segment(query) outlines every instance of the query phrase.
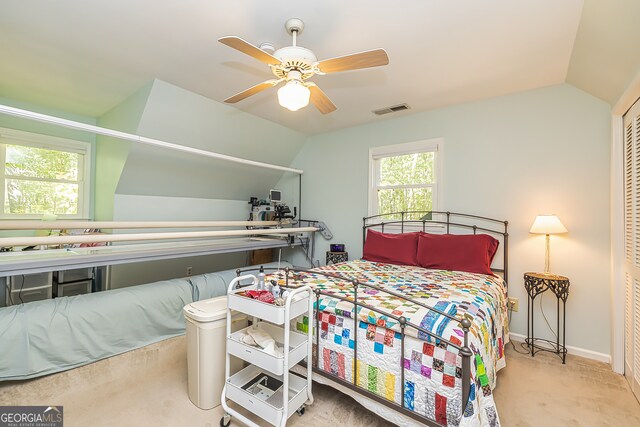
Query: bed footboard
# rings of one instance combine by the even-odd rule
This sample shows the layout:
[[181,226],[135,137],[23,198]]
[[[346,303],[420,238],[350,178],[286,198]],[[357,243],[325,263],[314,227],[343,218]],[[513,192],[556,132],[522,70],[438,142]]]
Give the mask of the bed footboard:
[[[314,373],[325,377],[424,424],[434,427],[442,427],[442,424],[406,407],[405,400],[401,392],[400,405],[368,390],[358,384],[358,377],[354,368],[351,382],[347,381],[321,369],[319,365],[320,321],[320,296],[325,296],[352,304],[354,309],[353,321],[354,325],[354,332],[358,330],[359,317],[357,313],[362,308],[373,311],[396,321],[400,330],[400,341],[401,345],[399,365],[401,376],[401,391],[405,386],[405,340],[407,328],[412,328],[421,333],[456,350],[461,359],[461,411],[457,419],[461,419],[469,402],[471,386],[471,359],[473,353],[469,346],[469,333],[472,323],[468,317],[460,318],[438,309],[406,297],[398,293],[372,284],[360,282],[337,274],[287,267],[284,271],[284,287],[294,289],[298,287],[295,276],[301,273],[318,275],[350,284],[353,292],[352,299],[329,293],[317,288],[313,290],[315,297],[314,305],[316,309],[313,324],[316,340],[316,350],[312,368]],[[363,288],[373,289],[422,307],[458,323],[463,331],[463,338],[462,345],[457,344],[443,337],[409,321],[403,316],[396,316],[361,301],[358,297]],[[358,333],[353,336],[354,344],[353,351],[355,364],[358,360]],[[237,270],[238,275],[243,274],[249,270]]]

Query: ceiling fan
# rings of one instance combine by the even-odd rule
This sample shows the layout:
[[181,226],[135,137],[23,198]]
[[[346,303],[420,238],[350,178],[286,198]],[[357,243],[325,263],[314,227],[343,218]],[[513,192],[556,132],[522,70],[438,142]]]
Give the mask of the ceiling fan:
[[279,104],[293,112],[308,105],[309,101],[324,115],[336,110],[336,106],[316,84],[307,80],[315,75],[387,65],[389,61],[386,51],[382,49],[376,49],[319,61],[311,50],[297,45],[297,37],[303,30],[304,24],[300,19],[292,18],[285,23],[286,30],[292,37],[292,45],[275,50],[272,45],[265,43],[257,47],[238,37],[234,36],[221,37],[218,41],[226,45],[255,58],[270,66],[272,72],[276,78],[261,83],[228,98],[223,102],[230,103],[235,103],[264,90],[275,86],[282,82],[287,82],[278,91]]

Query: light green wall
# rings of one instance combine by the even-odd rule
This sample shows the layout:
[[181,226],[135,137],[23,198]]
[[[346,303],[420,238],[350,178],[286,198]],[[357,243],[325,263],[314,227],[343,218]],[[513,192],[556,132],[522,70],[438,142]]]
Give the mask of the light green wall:
[[[94,134],[30,120],[18,118],[2,114],[0,114],[0,127],[8,128],[47,135],[91,143],[92,149],[92,162],[91,187],[95,190],[95,182],[96,138]],[[0,97],[0,104],[61,118],[94,125],[96,124],[96,119],[92,117],[74,114],[41,106]],[[91,195],[89,216],[93,219],[94,211],[94,199],[95,191],[91,191]]]
[[[93,143],[95,142],[95,135],[91,133],[33,121],[0,114],[0,127],[3,127],[49,135],[64,138]],[[26,103],[6,98],[0,97],[0,104],[66,119],[94,125],[96,124],[96,119],[92,117],[74,114],[33,104]]]
[[[130,150],[131,142],[99,135],[96,140],[96,151],[95,220],[113,220],[114,196],[119,180]],[[100,117],[97,122],[99,126],[120,131],[136,134],[138,130],[138,125],[148,98],[153,82],[150,82],[127,99]]]
[[[368,151],[370,147],[441,137],[445,139],[444,147],[443,210],[465,212],[508,220],[510,224],[510,295],[520,298],[520,311],[514,314],[511,326],[514,332],[526,335],[526,296],[522,281],[524,271],[542,271],[544,254],[544,237],[527,233],[535,217],[539,213],[556,213],[570,232],[552,237],[551,270],[570,277],[572,286],[567,308],[567,344],[610,355],[609,258],[610,251],[609,182],[610,107],[605,103],[569,85],[564,84],[497,98],[399,117],[311,137],[291,166],[304,169],[302,206],[306,216],[325,221],[334,233],[334,243],[345,243],[352,259],[361,256],[361,219],[368,214]],[[555,326],[555,296],[545,295],[545,312]],[[318,236],[317,257],[323,259],[329,243]],[[550,337],[547,326],[536,322],[536,329],[543,336]],[[536,320],[543,319],[538,310]]]
[[[284,173],[224,162],[142,145],[56,126],[0,115],[0,126],[91,142],[93,150],[91,217],[97,220],[109,220],[114,218],[114,194],[246,200],[251,196],[266,197],[270,188],[274,188]],[[276,164],[289,165],[306,140],[306,135],[254,116],[159,80],[154,80],[99,118],[80,116],[1,98],[3,104],[121,131],[145,136],[234,156]]]
[[[131,144],[126,153],[126,161],[119,176],[111,214],[114,220],[197,220],[246,219],[249,213],[248,201],[250,196],[267,197],[269,188],[273,188],[284,173],[237,164],[140,144]],[[135,133],[164,141],[238,157],[286,166],[292,161],[306,140],[307,136],[159,80],[155,80],[149,90]],[[146,280],[185,276],[186,267],[193,267],[194,271],[205,272],[242,266],[246,258],[244,253],[164,260],[160,267],[141,264],[111,267],[111,283],[113,287],[126,286]]]
[[[169,142],[247,159],[288,166],[307,139],[305,135],[159,80],[155,80],[138,127],[138,134]],[[237,164],[135,143],[131,148],[117,188],[117,194],[128,194],[221,199],[247,200],[251,196],[265,197],[282,176],[281,172]]]
[[[183,220],[187,221],[218,220],[236,220],[246,218],[248,206],[245,201],[216,200],[178,197],[127,195],[116,194],[114,210],[116,214],[113,220],[148,221],[160,221]],[[160,261],[122,265],[115,265],[111,267],[110,281],[112,288],[122,287],[172,278],[183,277],[187,274],[187,268],[191,267],[194,274],[238,268],[244,265],[247,258],[245,252],[167,259]],[[198,231],[201,229],[194,229],[190,231]]]
[[[552,271],[569,276],[573,285],[567,306],[567,344],[602,353],[610,354],[609,261],[609,170],[610,106],[567,84],[415,114],[309,137],[157,80],[99,119],[98,125],[250,159],[303,168],[303,217],[326,221],[336,237],[333,242],[346,243],[352,259],[361,255],[361,220],[367,213],[368,151],[370,147],[441,137],[445,138],[444,165],[444,209],[468,212],[505,219],[510,221],[510,296],[520,297],[520,312],[514,313],[511,330],[524,335],[526,328],[526,296],[522,284],[522,273],[543,268],[544,237],[527,234],[535,215],[554,212],[563,220],[570,233],[552,237]],[[233,167],[167,151],[136,146],[133,150],[128,143],[100,138],[96,146],[96,219],[113,219],[113,194],[203,198],[243,200],[251,195],[261,196],[271,187],[282,185],[289,194],[297,190],[295,181],[280,174],[264,173],[253,168]],[[0,126],[93,142],[94,135],[0,115]],[[97,120],[0,98],[5,104],[92,124]],[[555,320],[554,298],[545,295],[545,310],[552,324]],[[318,237],[317,257],[321,259],[329,243]],[[537,331],[550,338],[545,324],[536,324]]]

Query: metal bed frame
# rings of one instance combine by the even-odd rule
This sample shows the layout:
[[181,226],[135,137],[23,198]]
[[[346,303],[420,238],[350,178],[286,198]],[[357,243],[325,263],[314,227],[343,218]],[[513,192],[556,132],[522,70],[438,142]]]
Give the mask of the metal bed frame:
[[[400,233],[420,231],[427,232],[427,226],[439,225],[443,227],[447,230],[444,234],[451,234],[451,228],[459,228],[467,230],[472,230],[474,235],[479,231],[502,239],[503,257],[503,268],[492,268],[493,272],[502,273],[506,284],[508,281],[508,221],[475,215],[446,211],[403,211],[376,215],[367,217],[363,217],[363,230],[362,238],[363,248],[366,238],[366,232],[368,228],[380,227],[380,231],[384,232],[386,226],[396,226],[400,225]],[[478,220],[482,222],[481,226],[474,224],[469,224],[458,222],[468,220]],[[393,215],[400,215],[400,220],[395,219],[384,221],[379,219]],[[421,219],[418,220],[406,219],[407,215],[421,215]],[[444,219],[438,220],[423,218],[435,215],[444,216]],[[379,222],[371,224],[367,222],[373,219],[378,219]],[[501,225],[499,229],[489,227]]]
[[[297,273],[310,273],[350,283],[353,289],[353,299],[343,297],[314,289],[316,310],[314,323],[316,339],[315,354],[312,368],[313,372],[415,420],[432,427],[443,427],[443,425],[412,410],[405,407],[404,396],[405,373],[404,362],[406,327],[413,328],[436,340],[456,349],[462,360],[462,394],[460,419],[464,414],[469,398],[471,383],[471,358],[473,354],[468,345],[468,335],[472,322],[466,317],[462,319],[425,304],[406,297],[401,294],[372,284],[360,282],[340,275],[298,268],[285,268],[285,287],[296,288],[295,282]],[[352,381],[344,380],[319,368],[319,326],[320,318],[319,301],[321,295],[352,303],[355,307],[353,318],[354,341],[353,358],[355,367],[357,362],[358,346],[358,306],[384,315],[398,322],[400,328],[401,342],[400,371],[401,375],[401,404],[388,400],[358,385],[357,370],[354,366]],[[503,275],[506,283],[508,270],[507,242],[508,238],[507,226],[509,222],[480,216],[450,212],[428,211],[411,211],[377,215],[363,218],[363,245],[366,238],[366,230],[373,227],[380,227],[382,231],[392,225],[400,225],[400,233],[417,231],[416,225],[425,231],[428,225],[440,225],[447,229],[445,234],[449,234],[452,228],[472,230],[474,235],[479,231],[501,237],[503,245],[503,269],[491,269]],[[456,344],[409,321],[403,316],[396,316],[376,308],[358,300],[358,292],[359,288],[370,288],[410,302],[434,312],[460,324],[464,335],[462,345]],[[445,220],[420,219],[416,220],[404,219],[409,214],[420,214],[445,215]],[[451,220],[457,217],[461,219],[479,220],[490,225],[479,226]],[[368,223],[373,219],[378,219],[391,215],[400,215],[400,220],[381,221],[376,223]],[[238,276],[254,269],[239,270],[235,270]],[[500,224],[500,230],[489,227]],[[277,270],[277,268],[268,268],[267,270]]]

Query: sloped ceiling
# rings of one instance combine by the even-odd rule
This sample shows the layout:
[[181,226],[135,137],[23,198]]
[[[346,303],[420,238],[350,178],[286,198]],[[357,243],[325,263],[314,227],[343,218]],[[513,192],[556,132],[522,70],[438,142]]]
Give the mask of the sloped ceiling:
[[640,71],[640,0],[585,0],[585,3],[567,77],[567,82],[614,105],[634,78]]
[[[305,135],[206,98],[157,79],[153,84],[135,133],[174,143],[233,156],[275,164],[289,165],[306,140]],[[119,194],[246,200],[253,196],[263,197],[283,177],[283,172],[241,165],[220,160],[132,143],[115,192]]]
[[621,46],[637,46],[639,34],[636,27],[639,4],[638,0],[455,0],[405,0],[401,3],[382,0],[267,1],[238,0],[231,2],[189,0],[178,2],[166,0],[107,1],[53,0],[0,1],[0,96],[75,113],[98,117],[156,78],[217,101],[271,77],[265,65],[215,41],[223,35],[238,35],[253,43],[270,42],[279,47],[291,44],[283,24],[288,18],[299,17],[307,23],[298,43],[313,50],[322,59],[383,46],[388,51],[391,63],[386,67],[313,77],[338,106],[337,112],[323,116],[311,107],[292,113],[277,105],[275,89],[266,91],[235,105],[241,110],[309,135],[389,118],[372,115],[371,110],[404,102],[412,107],[405,114],[561,83],[566,81],[612,103],[639,69],[640,49]]

